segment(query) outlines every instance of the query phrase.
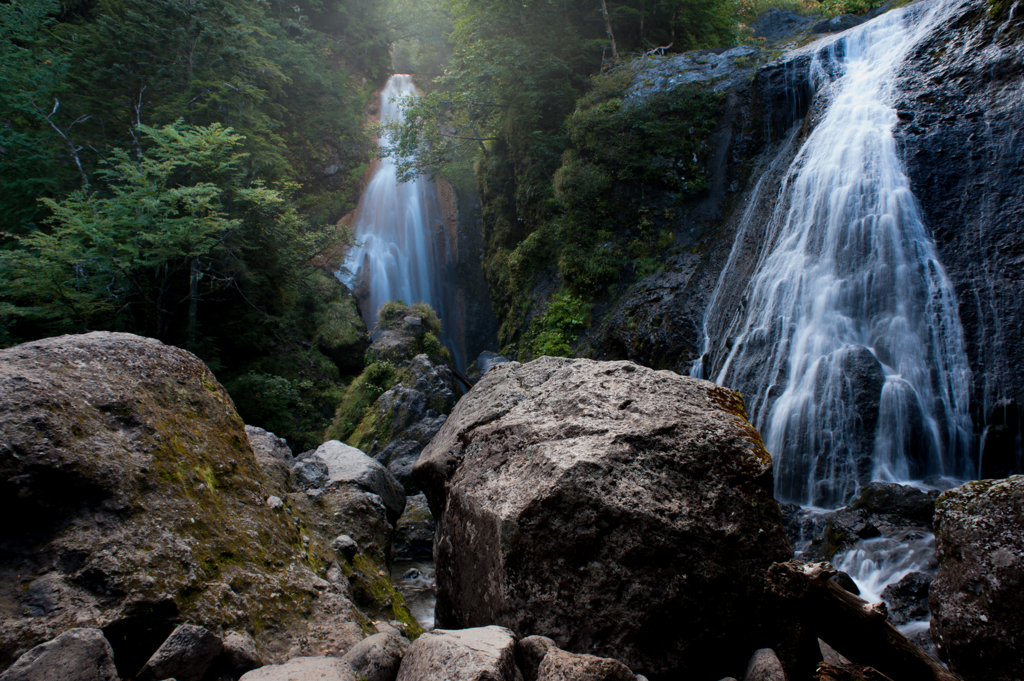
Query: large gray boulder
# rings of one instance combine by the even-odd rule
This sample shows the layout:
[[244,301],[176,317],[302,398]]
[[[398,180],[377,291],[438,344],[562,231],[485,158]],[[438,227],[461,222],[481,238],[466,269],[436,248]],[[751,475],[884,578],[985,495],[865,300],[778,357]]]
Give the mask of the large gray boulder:
[[296,657],[283,664],[266,666],[247,672],[238,681],[357,681],[349,665],[338,658],[326,657]]
[[772,490],[771,460],[754,428],[745,420],[742,401],[737,394],[714,384],[624,362],[599,362],[545,357],[525,365],[513,362],[495,367],[464,397],[419,460],[415,471],[438,524],[435,554],[438,581],[437,622],[441,627],[464,627],[498,623],[521,635],[547,631],[563,650],[612,657],[645,674],[663,676],[712,675],[719,659],[750,655],[764,605],[762,580],[771,564],[791,557]]
[[118,675],[114,664],[113,650],[100,629],[76,628],[68,631],[47,642],[34,647],[23,655],[8,669],[0,675],[0,681],[53,681],[59,679],[63,681],[117,681]]
[[624,665],[616,660],[584,654],[574,654],[556,648],[549,651],[543,659],[538,669],[537,681],[636,681],[636,676]]
[[449,681],[515,681],[517,674],[515,663],[515,636],[507,629],[495,626],[458,630],[446,630],[438,629],[421,635],[407,651],[396,681],[423,681],[435,679]]
[[343,662],[349,665],[354,675],[361,681],[395,681],[408,645],[402,638],[389,633],[379,633],[365,639],[357,644],[341,658]]
[[330,440],[317,448],[311,458],[323,462],[327,467],[327,477],[322,483],[326,486],[334,486],[341,482],[353,484],[377,495],[382,499],[387,510],[389,521],[393,524],[400,518],[405,507],[405,491],[401,484],[389,473],[385,467],[359,450],[336,440]]
[[156,681],[173,678],[177,681],[201,681],[215,658],[222,652],[223,644],[219,637],[203,627],[187,624],[176,628],[168,638],[151,657],[135,677],[137,681]]
[[252,630],[268,662],[321,650],[346,631],[356,637],[343,650],[363,638],[354,606],[337,588],[323,588],[318,569],[334,559],[327,544],[335,534],[310,534],[305,528],[313,521],[290,504],[275,510],[267,505],[269,478],[259,464],[231,398],[202,361],[185,350],[129,334],[99,332],[41,340],[0,350],[0,498],[6,517],[18,520],[0,524],[0,574],[22,576],[2,597],[11,605],[0,609],[0,670],[37,644],[73,627],[100,627],[112,647],[119,675],[132,679],[179,622],[197,623],[213,631]]
[[1018,681],[1024,678],[1024,476],[1014,476],[1005,480],[982,480],[945,492],[936,503],[935,529],[939,571],[930,588],[931,632],[941,658],[948,662],[950,669],[969,681]]

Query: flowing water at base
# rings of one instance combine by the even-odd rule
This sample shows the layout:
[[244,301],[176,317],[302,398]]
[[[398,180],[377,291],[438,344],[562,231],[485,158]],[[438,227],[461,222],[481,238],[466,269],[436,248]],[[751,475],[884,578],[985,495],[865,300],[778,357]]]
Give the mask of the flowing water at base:
[[391,570],[391,576],[399,590],[405,598],[410,611],[414,618],[427,630],[432,630],[434,626],[434,610],[436,599],[436,583],[434,563],[428,560],[415,560],[411,561],[396,561]]

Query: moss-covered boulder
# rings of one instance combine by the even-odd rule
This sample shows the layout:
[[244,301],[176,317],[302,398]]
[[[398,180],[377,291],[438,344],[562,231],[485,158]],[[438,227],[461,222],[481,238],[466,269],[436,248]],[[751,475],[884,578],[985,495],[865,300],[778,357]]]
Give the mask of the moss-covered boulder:
[[745,660],[759,646],[758,628],[770,621],[764,596],[764,578],[773,562],[789,560],[791,553],[772,494],[772,464],[756,430],[746,420],[740,395],[714,384],[624,362],[599,362],[545,357],[523,365],[513,361],[491,369],[458,404],[413,468],[438,524],[434,553],[438,587],[437,626],[455,628],[500,624],[521,636],[541,632],[567,651],[615,658],[653,678],[719,678],[721,660]]
[[252,633],[267,661],[330,650],[340,655],[371,627],[338,587],[323,579],[334,556],[291,503],[272,509],[266,501],[278,488],[259,466],[233,402],[206,366],[192,354],[148,338],[103,332],[41,340],[0,351],[0,508],[6,521],[0,525],[0,669],[33,646],[73,627],[101,627],[113,646],[120,676],[131,677],[178,623],[195,623],[219,633],[232,628]]

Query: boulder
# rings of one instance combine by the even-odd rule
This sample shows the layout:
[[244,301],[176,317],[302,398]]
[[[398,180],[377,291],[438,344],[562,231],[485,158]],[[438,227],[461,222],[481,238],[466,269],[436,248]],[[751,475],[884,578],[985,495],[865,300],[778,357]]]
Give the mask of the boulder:
[[516,663],[523,676],[525,681],[537,681],[537,676],[541,663],[550,650],[558,649],[553,640],[547,637],[534,635],[523,638],[518,643],[516,649]]
[[75,628],[33,648],[18,658],[13,665],[0,675],[0,681],[51,681],[57,679],[64,681],[117,681],[118,675],[114,664],[113,650],[100,629]]
[[394,543],[396,560],[411,560],[419,558],[432,558],[434,533],[436,529],[436,524],[430,512],[428,503],[425,495],[421,493],[407,498],[406,510],[395,526],[395,538]]
[[930,589],[931,631],[940,657],[948,662],[950,669],[969,681],[1010,681],[1024,678],[1024,510],[1024,476],[1017,475],[1005,480],[986,480],[971,482],[942,494],[936,505],[935,530],[939,569]]
[[764,648],[756,651],[749,661],[742,681],[787,681],[787,677],[782,665],[774,651],[768,648]]
[[757,17],[751,26],[754,38],[764,38],[768,44],[772,44],[793,38],[809,31],[816,22],[816,17],[806,17],[790,10],[783,10],[776,8],[770,8]]
[[397,677],[398,681],[424,681],[428,679],[443,679],[447,681],[515,681],[517,676],[515,661],[515,636],[506,628],[494,626],[457,630],[436,629],[417,638],[406,653]]
[[636,681],[636,676],[624,665],[616,660],[584,654],[574,654],[554,648],[549,651],[542,661],[538,669],[537,681]]
[[279,665],[271,665],[250,671],[241,676],[240,681],[357,681],[348,664],[337,658],[327,657],[297,657]]
[[256,643],[252,637],[243,632],[229,631],[223,638],[223,647],[221,659],[222,667],[233,677],[238,677],[246,672],[263,666],[263,661],[257,650]]
[[744,415],[740,396],[715,384],[626,363],[543,357],[525,365],[513,362],[493,368],[459,403],[414,469],[438,524],[435,552],[438,583],[437,622],[445,628],[499,623],[520,634],[547,631],[562,649],[616,658],[650,676],[712,675],[719,659],[751,654],[764,603],[761,580],[772,563],[791,556],[772,491],[771,459]]
[[261,428],[246,424],[245,429],[246,435],[256,457],[256,461],[270,479],[276,489],[282,491],[288,488],[290,474],[294,461],[293,455],[285,440]]
[[358,543],[348,535],[342,534],[334,539],[331,544],[331,548],[346,560],[351,560],[359,549]]
[[156,681],[173,678],[179,681],[201,681],[214,659],[222,652],[223,646],[221,639],[203,627],[186,624],[177,627],[167,639],[150,658],[136,676],[136,681]]
[[353,484],[380,497],[386,507],[389,522],[394,523],[401,516],[405,506],[405,492],[402,486],[382,465],[359,450],[336,440],[323,443],[308,460],[318,460],[327,465],[327,478],[321,484],[325,486],[338,486],[340,482]]
[[10,665],[23,652],[74,626],[100,627],[111,644],[120,677],[132,678],[180,622],[194,623],[211,630],[242,629],[255,631],[260,648],[271,663],[296,650],[317,649],[349,624],[359,639],[362,616],[337,588],[323,589],[316,569],[334,559],[324,540],[303,533],[308,519],[289,508],[273,509],[266,504],[270,480],[259,464],[230,397],[199,358],[183,350],[129,334],[99,332],[41,340],[0,351],[0,511],[20,522],[0,524],[0,576],[0,600],[18,605],[0,610],[0,669]]
[[342,657],[342,661],[350,666],[354,676],[361,681],[395,681],[407,648],[398,637],[389,633],[379,633],[365,639],[357,644]]
[[818,34],[841,32],[857,26],[864,22],[864,18],[853,15],[844,14],[822,20],[813,25],[810,32]]
[[928,605],[929,589],[932,579],[930,575],[920,572],[912,572],[896,583],[888,586],[883,590],[881,596],[887,607],[889,619],[895,624],[900,625],[919,620],[927,620],[929,616]]

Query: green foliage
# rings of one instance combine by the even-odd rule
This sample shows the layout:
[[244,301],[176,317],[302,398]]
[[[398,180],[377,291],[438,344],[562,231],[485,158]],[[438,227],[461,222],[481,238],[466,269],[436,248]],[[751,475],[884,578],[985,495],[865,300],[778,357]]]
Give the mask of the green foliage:
[[410,314],[410,309],[402,300],[392,300],[384,303],[378,312],[378,328],[384,330],[398,328],[403,324],[404,318]]
[[348,386],[331,422],[324,435],[324,440],[348,440],[368,414],[378,397],[396,384],[399,379],[397,369],[390,361],[376,361],[369,364],[359,376]]
[[540,356],[571,356],[578,334],[589,326],[592,306],[567,291],[560,291],[553,296],[543,314],[534,319],[527,334],[524,335],[519,356],[520,360],[524,361]]

